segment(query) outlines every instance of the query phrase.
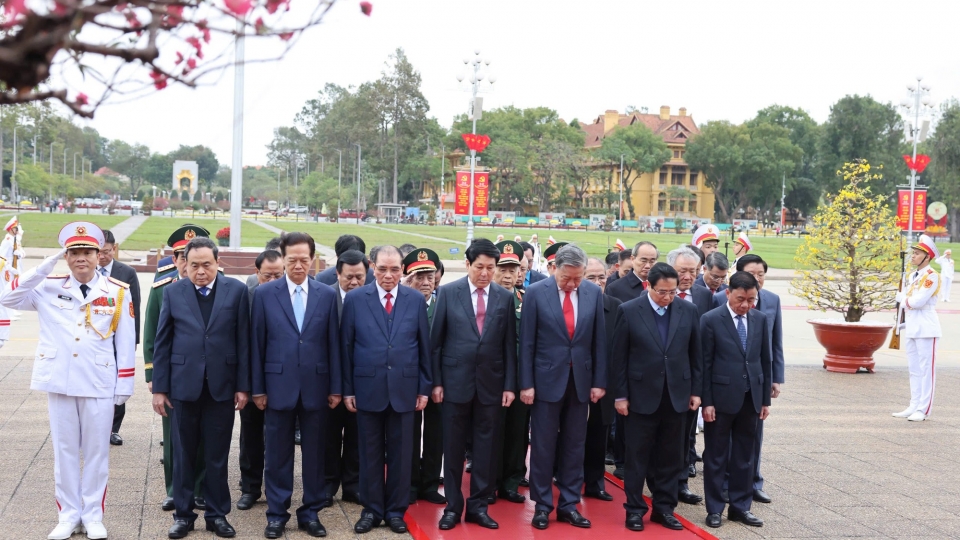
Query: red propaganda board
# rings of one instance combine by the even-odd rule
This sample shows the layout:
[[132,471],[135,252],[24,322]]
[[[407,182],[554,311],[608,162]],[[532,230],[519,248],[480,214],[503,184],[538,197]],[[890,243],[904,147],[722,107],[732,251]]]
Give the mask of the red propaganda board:
[[[913,225],[911,230],[916,231],[923,232],[925,228],[925,221],[927,201],[927,193],[925,189],[916,189],[914,192],[914,202],[912,216]],[[897,217],[897,222],[902,230],[909,230],[910,224],[908,220],[910,215],[910,190],[905,189],[901,189],[898,194]]]
[[[485,171],[477,171],[475,174],[473,216],[486,216],[489,210],[489,172]],[[456,215],[468,215],[469,211],[470,171],[459,171],[456,173],[455,194],[455,211]]]

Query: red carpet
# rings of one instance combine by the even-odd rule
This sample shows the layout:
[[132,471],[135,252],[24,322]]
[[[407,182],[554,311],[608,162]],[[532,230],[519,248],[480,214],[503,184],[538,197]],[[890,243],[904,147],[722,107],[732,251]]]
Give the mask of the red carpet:
[[[499,540],[547,539],[554,540],[600,538],[626,538],[634,536],[648,540],[671,539],[675,540],[692,539],[717,540],[713,536],[680,516],[676,516],[686,528],[682,531],[673,531],[649,522],[649,511],[645,519],[645,530],[641,533],[633,533],[624,527],[625,513],[623,506],[625,499],[622,482],[607,473],[607,489],[615,499],[611,503],[585,498],[579,507],[582,514],[593,522],[591,529],[578,529],[568,524],[557,522],[555,512],[551,513],[549,529],[541,531],[533,528],[530,523],[536,505],[528,499],[525,504],[520,505],[501,500],[489,507],[489,515],[500,524],[499,530],[488,530],[473,524],[461,523],[451,531],[440,531],[437,525],[445,507],[421,501],[409,507],[405,518],[414,540]],[[463,488],[465,498],[469,493],[469,475],[464,473]],[[529,497],[528,489],[521,487],[519,492]],[[558,493],[554,487],[554,500],[558,500]]]

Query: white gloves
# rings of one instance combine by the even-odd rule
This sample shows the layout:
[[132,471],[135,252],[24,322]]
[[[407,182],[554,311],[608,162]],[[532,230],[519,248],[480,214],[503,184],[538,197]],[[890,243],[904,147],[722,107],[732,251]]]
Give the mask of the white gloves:
[[14,252],[14,255],[21,259],[25,258],[25,252],[21,249],[19,249]]
[[131,396],[127,395],[115,395],[114,402],[115,406],[119,406],[124,404]]
[[901,304],[902,305],[906,297],[906,295],[904,291],[899,291],[896,296],[895,298],[896,302]]

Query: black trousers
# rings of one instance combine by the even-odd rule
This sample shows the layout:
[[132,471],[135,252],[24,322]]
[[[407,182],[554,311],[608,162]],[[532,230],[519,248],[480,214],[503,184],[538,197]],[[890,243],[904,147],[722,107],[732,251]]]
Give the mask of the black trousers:
[[314,411],[304,409],[300,399],[294,409],[281,411],[268,408],[265,412],[266,440],[266,470],[267,520],[286,523],[290,517],[289,510],[294,488],[294,465],[295,449],[294,438],[295,424],[300,423],[302,459],[301,476],[303,490],[302,505],[296,510],[298,523],[307,523],[318,519],[317,515],[326,497],[324,486],[324,446],[321,441],[328,408],[324,406]]
[[264,412],[257,407],[251,402],[240,411],[239,463],[241,479],[241,490],[243,494],[251,494],[258,498],[262,493],[265,461],[264,426]]
[[705,423],[704,479],[705,500],[708,513],[721,513],[725,506],[721,495],[725,472],[729,471],[729,503],[731,508],[743,512],[750,510],[753,496],[754,453],[759,415],[755,409],[750,392],[745,392],[743,404],[738,412],[733,414],[717,412],[715,421]]
[[332,500],[342,485],[344,495],[350,494],[359,497],[359,460],[357,414],[347,410],[342,401],[337,407],[329,412],[326,426],[325,445],[325,481],[326,499]]
[[214,401],[205,382],[197,401],[173,401],[172,442],[174,448],[173,495],[176,510],[173,517],[193,522],[197,517],[194,508],[195,470],[194,463],[202,441],[204,449],[204,459],[206,470],[203,489],[207,507],[204,517],[207,521],[226,516],[231,511],[231,498],[228,483],[228,460],[235,416],[234,400]]
[[[763,431],[764,421],[760,420],[757,425],[757,430],[754,448],[754,462],[753,485],[753,490],[763,490],[764,486],[764,479],[760,471],[761,454],[763,439]],[[729,479],[729,468],[724,479],[724,489],[728,489]],[[731,441],[731,449],[732,447],[732,439]]]
[[661,402],[653,414],[642,414],[631,412],[625,417],[626,435],[626,452],[624,485],[627,499],[625,507],[628,513],[646,514],[648,506],[643,498],[643,484],[645,479],[653,477],[654,481],[650,487],[653,497],[653,511],[662,514],[673,514],[678,501],[678,479],[685,463],[684,442],[685,412],[676,413],[670,400],[669,392],[664,387]]
[[[475,396],[472,401],[465,403],[445,402],[442,407],[444,456],[464,456],[468,436],[472,439],[473,451],[473,466],[470,478],[470,496],[466,502],[466,510],[469,515],[487,511],[487,498],[494,494],[499,466],[499,455],[497,449],[501,429],[500,414],[501,404],[483,405]],[[464,463],[462,459],[452,457],[444,462],[444,484],[447,501],[446,510],[461,516],[464,510],[464,500],[461,488],[463,475]]]
[[604,479],[605,467],[606,445],[610,426],[603,423],[602,413],[600,403],[590,403],[584,454],[584,491],[592,493],[605,490],[605,483]]
[[559,402],[547,402],[535,399],[531,407],[531,419],[530,496],[537,503],[535,509],[550,512],[554,510],[553,486],[554,464],[558,461],[556,476],[560,495],[556,509],[561,512],[574,511],[580,499],[583,482],[583,463],[589,401],[579,402],[572,370],[564,394]]
[[626,447],[625,440],[626,431],[625,422],[626,417],[619,414],[617,414],[615,420],[614,433],[614,445],[613,449],[615,464],[617,468],[623,467],[625,462]]
[[526,463],[530,425],[530,406],[525,404],[517,397],[508,408],[501,408],[501,420],[502,426],[500,439],[499,452],[501,458],[499,472],[497,479],[497,489],[502,492],[509,491],[518,491],[520,481],[526,476],[527,470]]
[[415,411],[410,490],[414,496],[432,492],[438,492],[443,460],[443,435],[442,404],[438,404],[429,399],[424,411]]
[[[402,518],[409,505],[410,465],[412,459],[413,411],[398,413],[389,404],[385,410],[377,412],[358,410],[357,414],[360,466],[360,499],[364,505],[364,509],[378,519]],[[386,476],[384,470],[386,464]]]
[[126,409],[125,404],[120,405],[115,405],[114,410],[114,416],[112,428],[111,433],[119,433],[120,428],[124,417]]

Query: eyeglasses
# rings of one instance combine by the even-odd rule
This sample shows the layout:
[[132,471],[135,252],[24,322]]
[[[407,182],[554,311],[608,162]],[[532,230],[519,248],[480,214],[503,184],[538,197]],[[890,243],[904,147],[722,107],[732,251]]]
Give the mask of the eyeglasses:
[[678,289],[668,290],[667,290],[651,289],[659,295],[664,296],[674,296],[678,293]]

